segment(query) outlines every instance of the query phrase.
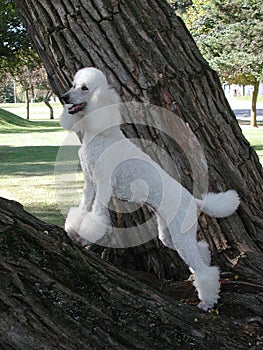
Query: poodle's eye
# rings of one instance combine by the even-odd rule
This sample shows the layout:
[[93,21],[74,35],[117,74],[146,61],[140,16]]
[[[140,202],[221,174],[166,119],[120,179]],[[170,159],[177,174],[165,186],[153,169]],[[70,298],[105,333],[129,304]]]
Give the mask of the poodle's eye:
[[86,87],[85,85],[81,87],[81,90],[86,91],[88,91],[89,90],[87,86]]

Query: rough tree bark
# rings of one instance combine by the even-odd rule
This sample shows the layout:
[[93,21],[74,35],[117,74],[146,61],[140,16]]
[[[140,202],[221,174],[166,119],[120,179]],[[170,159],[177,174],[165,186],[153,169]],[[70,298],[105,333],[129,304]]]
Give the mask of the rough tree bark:
[[[146,100],[169,109],[188,122],[204,148],[210,174],[210,190],[219,191],[235,187],[241,197],[242,203],[237,214],[227,219],[216,220],[204,216],[200,217],[200,227],[202,234],[210,244],[217,261],[223,268],[239,267],[238,272],[247,264],[252,264],[262,249],[263,220],[262,215],[263,202],[262,189],[262,168],[255,153],[243,136],[241,131],[224,95],[217,75],[208,65],[201,55],[184,25],[165,1],[157,0],[146,1],[142,0],[123,3],[119,1],[72,1],[68,0],[51,2],[46,0],[37,1],[25,0],[16,2],[21,17],[46,68],[55,93],[59,95],[68,88],[73,75],[80,67],[92,65],[102,69],[107,75],[111,83],[121,94],[124,99]],[[188,184],[187,177],[191,180],[191,172],[180,158],[167,139],[159,135],[156,140],[168,150],[178,166],[183,169],[182,177]],[[171,275],[171,270],[167,274],[156,261],[157,269],[162,276]],[[132,250],[136,257],[140,252],[146,253],[141,247],[138,251]],[[142,136],[156,139],[156,135],[146,135],[145,129]],[[145,253],[149,260],[153,255]],[[151,261],[144,264],[154,265]],[[259,266],[255,263],[255,272]],[[135,134],[139,130],[131,131]]]
[[[208,241],[213,254],[214,261],[220,266],[222,271],[237,274],[239,278],[239,287],[243,292],[238,300],[233,301],[231,289],[228,296],[232,306],[247,310],[247,314],[256,315],[262,306],[262,281],[263,185],[262,168],[254,151],[244,137],[225,97],[217,75],[208,65],[201,55],[184,25],[165,1],[157,0],[124,2],[113,0],[98,1],[46,0],[20,0],[15,2],[22,19],[47,70],[54,92],[58,95],[67,90],[73,75],[79,68],[92,65],[103,70],[111,83],[118,91],[124,100],[146,101],[166,108],[174,112],[189,124],[203,147],[209,168],[209,189],[216,192],[232,188],[237,190],[241,198],[241,204],[237,213],[229,218],[216,220],[201,214],[199,221],[200,236]],[[125,250],[106,250],[102,253],[107,259],[123,267],[150,271],[162,278],[186,277],[186,273],[176,253],[160,247],[159,241],[155,240],[145,245]],[[124,129],[128,136],[133,135],[154,140],[171,154],[185,185],[190,188],[192,181],[192,172],[183,156],[170,139],[149,129],[129,128]],[[246,293],[246,286],[250,286],[255,290]],[[230,305],[223,298],[222,305]]]
[[0,231],[1,235],[0,246],[1,253],[0,264],[1,289],[0,294],[0,348],[4,350],[33,350],[40,349],[53,350],[136,349],[203,349],[248,350],[258,342],[255,335],[257,319],[242,321],[206,313],[200,311],[195,307],[184,305],[161,294],[131,277],[99,258],[93,253],[81,250],[72,243],[61,228],[42,222],[26,212],[20,204],[0,198]]

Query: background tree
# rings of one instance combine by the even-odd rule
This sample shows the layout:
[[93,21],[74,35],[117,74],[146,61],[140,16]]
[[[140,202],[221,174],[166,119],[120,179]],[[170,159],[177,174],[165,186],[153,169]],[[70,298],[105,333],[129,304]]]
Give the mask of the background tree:
[[18,78],[25,68],[26,67],[33,69],[40,66],[40,61],[38,56],[30,43],[27,31],[23,26],[15,8],[14,1],[10,0],[0,0],[0,65],[1,81],[10,78],[10,74]]
[[[216,219],[201,215],[199,220],[200,236],[207,240],[213,253],[213,259],[221,268],[223,272],[239,276],[239,281],[231,280],[230,286],[238,286],[238,292],[230,288],[227,294],[221,295],[221,307],[224,311],[238,309],[240,317],[249,316],[259,316],[262,309],[262,243],[263,223],[262,168],[254,151],[245,139],[224,95],[217,75],[208,65],[201,55],[183,23],[165,1],[160,0],[124,2],[109,1],[73,2],[67,0],[51,2],[47,0],[18,0],[16,5],[34,44],[46,68],[54,91],[58,95],[67,90],[76,70],[84,66],[96,66],[105,72],[110,82],[119,92],[124,100],[146,101],[166,108],[174,112],[187,122],[203,146],[209,167],[210,181],[209,189],[216,192],[230,188],[235,188],[241,196],[241,206],[234,216],[224,219]],[[122,267],[152,272],[161,278],[169,278],[174,279],[187,276],[185,268],[175,252],[163,248],[156,239],[145,245],[124,250],[110,250],[102,247],[96,248],[109,260]],[[178,170],[184,185],[191,189],[192,173],[186,158],[174,142],[157,131],[137,126],[127,126],[124,130],[128,136],[138,135],[153,140],[170,153]],[[142,212],[123,218],[122,224],[127,225],[144,217]],[[161,158],[159,163],[169,171],[173,172]],[[81,271],[89,281],[89,276],[81,266]],[[156,159],[154,152],[149,149],[150,154]],[[59,261],[53,258],[55,266]],[[98,283],[103,283],[100,278]]]
[[[30,102],[34,96],[34,82],[38,73],[39,68],[40,70],[40,62],[38,57],[36,57],[36,53],[32,51],[30,55],[28,54],[24,54],[24,52],[17,54],[13,57],[14,61],[9,67],[11,75],[12,75],[13,79],[17,81],[21,86],[25,94],[26,108],[26,119],[30,119]],[[9,59],[9,64],[13,60]]]
[[2,85],[0,83],[0,103],[7,103],[14,102],[14,87],[12,81],[9,82],[9,83]]
[[257,126],[256,117],[256,105],[259,89],[260,80],[263,78],[263,58],[262,47],[263,27],[262,23],[263,11],[262,5],[257,0],[253,0],[248,2],[243,0],[193,0],[193,5],[183,13],[183,17],[201,52],[208,61],[212,68],[216,70],[224,83],[246,85],[253,85],[251,112],[251,126]]
[[169,2],[172,7],[173,7],[175,11],[184,13],[188,7],[192,5],[193,4],[192,0],[184,0],[178,1],[172,0],[168,0],[168,4]]
[[31,80],[32,84],[32,88],[33,92],[32,93],[34,102],[39,102],[43,101],[49,109],[50,113],[50,119],[54,119],[54,113],[52,105],[50,103],[50,99],[53,94],[47,76],[45,68],[42,66],[36,70],[32,72]]
[[50,110],[50,119],[54,119],[52,106],[49,103],[51,92],[50,86],[43,66],[36,52],[33,48],[30,42],[28,34],[21,22],[14,4],[14,0],[0,0],[0,82],[1,86],[10,85],[10,80],[13,84],[14,80],[21,86],[25,94],[26,108],[26,116],[28,120],[30,115],[29,110],[30,101],[35,99],[34,92],[37,88],[43,91],[44,95],[44,101]]
[[0,3],[0,47],[0,51],[1,63],[8,59],[9,57],[13,57],[16,53],[25,48],[28,48],[29,44],[28,39],[28,35],[25,29],[21,24],[21,21],[17,13],[16,9],[14,5],[14,1],[10,0],[1,0]]

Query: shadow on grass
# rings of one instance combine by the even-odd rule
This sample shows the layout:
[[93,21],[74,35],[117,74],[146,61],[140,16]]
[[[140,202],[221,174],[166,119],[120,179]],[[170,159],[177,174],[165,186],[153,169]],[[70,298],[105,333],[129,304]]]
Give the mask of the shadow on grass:
[[42,132],[52,132],[62,130],[62,128],[57,120],[37,121],[32,121],[24,119],[12,113],[7,111],[0,108],[0,133],[26,133],[31,132],[29,133]]
[[[250,121],[249,119],[245,119],[237,118],[240,125],[250,125]],[[261,121],[257,121],[257,125],[259,126],[263,126],[263,122]]]
[[[43,129],[34,129],[30,130],[26,129],[27,130],[21,130],[23,129],[19,130],[15,129],[12,131],[10,129],[6,130],[8,131],[0,130],[0,134],[11,134],[15,133],[17,134],[21,134],[30,132],[31,133],[43,133]],[[60,131],[60,128],[50,128],[50,127],[44,132],[55,132]]]
[[48,205],[42,206],[38,205],[29,205],[25,206],[25,210],[29,212],[43,221],[52,224],[56,225],[60,227],[64,227],[65,219],[64,215],[61,212],[59,208],[53,205]]
[[[22,147],[0,146],[0,174],[4,175],[23,176],[37,176],[52,175],[54,172],[55,163],[60,146],[26,146]],[[66,158],[65,163],[73,161],[77,161],[77,154],[78,146],[64,146],[63,150],[66,154]]]
[[25,127],[19,126],[19,127],[14,125],[14,126],[10,125],[6,126],[1,123],[0,124],[0,134],[11,134],[15,133],[19,134],[28,133],[41,133],[46,132],[44,133],[63,131],[63,130],[58,121],[50,122],[41,122],[35,121],[37,122],[31,122],[35,124]]

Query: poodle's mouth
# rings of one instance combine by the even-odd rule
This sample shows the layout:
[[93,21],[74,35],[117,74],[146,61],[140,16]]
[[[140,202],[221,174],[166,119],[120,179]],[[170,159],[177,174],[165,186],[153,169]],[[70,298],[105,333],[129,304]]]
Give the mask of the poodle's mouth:
[[68,113],[70,114],[74,114],[84,110],[87,104],[86,102],[81,102],[83,103],[75,104],[74,104],[68,108]]

